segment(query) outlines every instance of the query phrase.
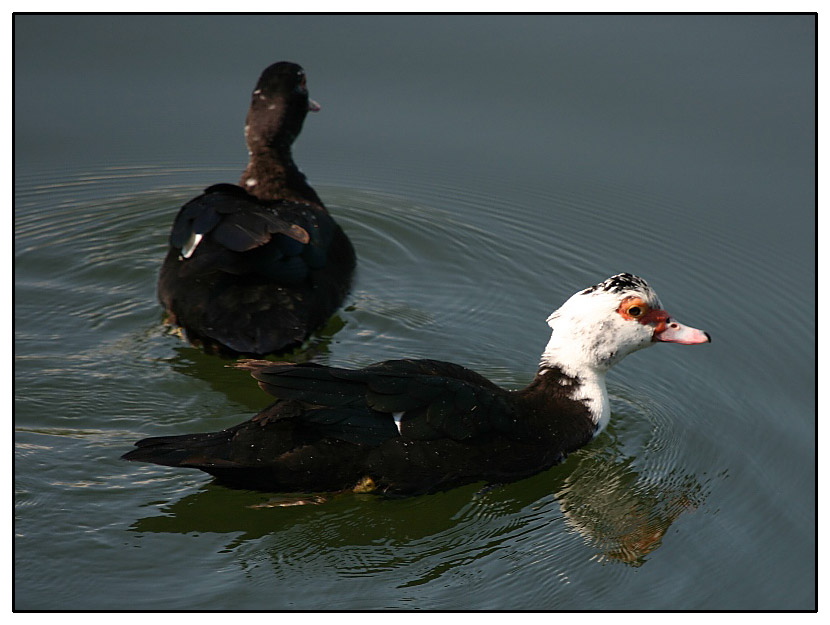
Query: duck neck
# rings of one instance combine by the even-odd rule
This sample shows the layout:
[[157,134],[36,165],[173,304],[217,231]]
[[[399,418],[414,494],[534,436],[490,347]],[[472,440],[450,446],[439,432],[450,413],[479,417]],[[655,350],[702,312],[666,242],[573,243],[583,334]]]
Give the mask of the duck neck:
[[253,195],[264,200],[277,199],[322,205],[321,201],[314,190],[308,184],[305,176],[294,163],[290,145],[261,146],[257,144],[249,145],[250,162],[240,178],[240,186]]
[[258,107],[259,103],[255,101],[246,119],[245,136],[249,157],[249,162],[240,179],[240,186],[253,195],[262,200],[285,200],[322,205],[321,201],[293,160],[292,145],[302,126],[302,118],[298,121],[287,119],[281,111],[266,117]]
[[570,398],[584,404],[588,410],[590,418],[596,427],[595,435],[602,431],[609,422],[610,414],[610,404],[607,391],[606,382],[607,367],[598,366],[588,361],[583,352],[579,350],[563,349],[556,341],[553,335],[541,358],[539,375],[546,375],[552,371],[558,371],[561,377],[570,379]]

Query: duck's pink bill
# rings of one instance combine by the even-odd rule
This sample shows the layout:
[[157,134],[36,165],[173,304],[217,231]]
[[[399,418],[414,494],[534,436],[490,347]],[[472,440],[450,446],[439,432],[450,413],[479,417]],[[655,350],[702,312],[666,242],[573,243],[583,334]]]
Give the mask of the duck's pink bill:
[[707,332],[681,324],[673,320],[669,319],[666,323],[665,329],[654,334],[655,341],[685,344],[689,345],[707,343],[711,342],[711,337]]

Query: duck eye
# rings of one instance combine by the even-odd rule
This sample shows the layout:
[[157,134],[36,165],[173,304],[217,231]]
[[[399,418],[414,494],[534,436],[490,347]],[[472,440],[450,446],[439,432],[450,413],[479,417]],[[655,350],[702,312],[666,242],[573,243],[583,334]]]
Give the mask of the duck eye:
[[650,311],[650,307],[641,297],[629,296],[622,301],[617,311],[623,318],[638,320],[644,317]]

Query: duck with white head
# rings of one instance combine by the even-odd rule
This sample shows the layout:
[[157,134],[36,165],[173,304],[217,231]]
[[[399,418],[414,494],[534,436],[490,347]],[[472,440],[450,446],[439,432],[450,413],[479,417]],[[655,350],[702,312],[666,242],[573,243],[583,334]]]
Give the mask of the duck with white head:
[[655,291],[640,277],[623,272],[573,295],[546,320],[553,333],[541,359],[540,375],[554,369],[562,376],[573,379],[579,388],[574,390],[574,398],[586,403],[599,433],[607,424],[611,413],[605,383],[606,372],[629,354],[660,342],[677,343],[690,345],[711,342],[711,337],[706,332],[680,324],[665,311]]
[[506,390],[467,368],[447,362],[421,359],[389,360],[356,370],[323,366],[311,363],[293,364],[249,360],[239,362],[276,401],[248,421],[223,431],[143,439],[124,459],[199,469],[232,486],[277,492],[372,491],[401,495],[429,492],[477,481],[508,482],[532,475],[562,461],[567,454],[587,444],[609,421],[610,407],[605,380],[607,371],[630,353],[659,342],[691,345],[711,342],[708,333],[675,322],[663,308],[656,294],[642,278],[624,272],[575,294],[547,319],[552,332],[535,377],[523,390]]

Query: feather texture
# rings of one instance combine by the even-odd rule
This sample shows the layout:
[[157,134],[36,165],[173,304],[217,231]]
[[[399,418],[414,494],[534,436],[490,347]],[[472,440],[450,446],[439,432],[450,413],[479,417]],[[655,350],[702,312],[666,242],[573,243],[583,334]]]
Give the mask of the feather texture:
[[242,179],[247,188],[225,183],[213,185],[181,208],[174,221],[169,238],[169,249],[159,276],[158,295],[171,323],[182,327],[191,341],[224,355],[261,355],[284,351],[299,345],[334,313],[348,292],[356,256],[349,240],[294,163],[290,148],[310,107],[303,69],[293,63],[277,63],[264,71],[253,94],[246,129],[250,160]]

